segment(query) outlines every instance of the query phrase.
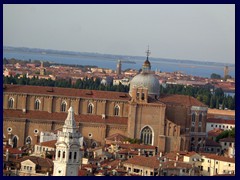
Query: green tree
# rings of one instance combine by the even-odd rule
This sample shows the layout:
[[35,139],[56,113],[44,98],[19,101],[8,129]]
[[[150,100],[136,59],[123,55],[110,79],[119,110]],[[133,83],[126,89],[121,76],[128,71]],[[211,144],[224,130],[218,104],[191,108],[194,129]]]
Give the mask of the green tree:
[[219,74],[213,73],[211,75],[211,79],[221,79],[221,76]]

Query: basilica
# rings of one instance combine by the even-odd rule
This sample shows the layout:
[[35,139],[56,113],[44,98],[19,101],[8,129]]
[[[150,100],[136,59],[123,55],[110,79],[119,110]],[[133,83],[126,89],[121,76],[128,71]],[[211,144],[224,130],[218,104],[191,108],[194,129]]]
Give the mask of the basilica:
[[141,73],[137,74],[130,82],[130,89],[128,93],[91,90],[51,87],[20,85],[3,85],[3,137],[9,140],[13,147],[23,146],[25,144],[38,144],[41,132],[54,132],[63,128],[63,132],[68,132],[63,126],[70,108],[76,122],[77,131],[83,136],[83,145],[87,147],[105,146],[105,139],[114,134],[119,134],[134,139],[140,139],[143,144],[155,146],[158,152],[183,151],[186,150],[202,151],[204,149],[206,136],[206,126],[207,106],[206,106],[193,97],[181,95],[161,95],[159,81],[155,74],[151,71],[151,64],[148,57],[143,64]]

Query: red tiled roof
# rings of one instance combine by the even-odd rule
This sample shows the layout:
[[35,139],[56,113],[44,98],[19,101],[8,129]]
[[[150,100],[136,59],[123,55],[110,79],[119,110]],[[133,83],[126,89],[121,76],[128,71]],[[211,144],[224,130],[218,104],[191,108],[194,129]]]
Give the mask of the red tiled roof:
[[213,159],[217,160],[222,161],[233,163],[235,163],[235,158],[230,158],[222,156],[217,155],[215,154],[205,153],[201,153],[201,155],[207,157],[205,158]]
[[220,147],[222,146],[218,143],[210,139],[207,139],[206,142],[205,146],[211,146],[212,148],[212,146],[216,147]]
[[132,151],[127,149],[123,149],[119,151],[118,154],[127,154],[134,155],[138,155],[138,151]]
[[50,140],[52,141],[48,141],[40,143],[38,143],[42,146],[50,147],[55,148],[55,143],[56,145],[57,140]]
[[185,156],[190,157],[197,154],[196,152],[192,151],[191,152],[187,152],[187,153],[183,155]]
[[87,176],[88,172],[87,170],[81,169],[78,171],[78,176]]
[[[39,120],[39,119],[49,121],[55,120],[64,122],[67,117],[67,113],[59,112],[50,113],[45,111],[28,111],[25,113],[24,113],[20,110],[4,109],[3,112],[3,117],[5,118],[7,117],[29,119],[34,120]],[[98,115],[87,115],[82,114],[78,115],[74,115],[76,122],[80,122],[97,123],[103,123],[116,124],[120,124],[127,125],[127,122],[128,118],[126,117],[108,116],[104,119],[102,119],[102,117]]]
[[119,147],[125,149],[155,149],[155,146],[148,145],[136,144],[119,144]]
[[3,152],[6,152],[7,148],[9,152],[11,154],[22,154],[23,152],[23,151],[16,148],[8,147],[4,147],[3,150]]
[[41,86],[18,85],[14,85],[4,84],[4,92],[11,92],[20,93],[35,94],[54,95],[77,97],[86,98],[106,99],[112,99],[128,101],[130,100],[130,97],[128,93],[118,92],[105,91],[91,90],[80,89],[68,88],[51,87]]
[[41,167],[53,167],[53,163],[51,159],[38,157],[34,156],[24,156],[24,157],[17,160],[18,162],[22,162],[26,160],[30,160],[31,161],[37,165],[39,165]]
[[184,162],[178,161],[166,161],[168,162],[163,162],[162,164],[162,168],[167,169],[175,169],[188,168],[192,168],[192,164]]
[[235,120],[228,120],[216,118],[208,118],[206,122],[209,123],[213,123],[226,124],[230,124],[235,125]]
[[130,164],[137,165],[145,167],[154,168],[158,168],[159,166],[159,159],[158,161],[157,157],[152,156],[154,157],[137,156],[134,156],[134,157],[127,160],[122,163],[125,164]]
[[216,137],[221,134],[224,130],[222,129],[217,128],[215,129],[214,129],[208,132],[208,136]]
[[171,94],[173,95],[162,95],[160,96],[160,100],[158,101],[160,101],[167,104],[186,105],[184,106],[199,106],[208,107],[196,99],[190,96],[182,95],[177,95]]
[[218,140],[221,142],[235,142],[235,138],[224,138],[222,139]]
[[114,134],[110,136],[109,135],[106,139],[105,137],[105,140],[118,141],[123,141],[127,139],[127,137],[118,133]]

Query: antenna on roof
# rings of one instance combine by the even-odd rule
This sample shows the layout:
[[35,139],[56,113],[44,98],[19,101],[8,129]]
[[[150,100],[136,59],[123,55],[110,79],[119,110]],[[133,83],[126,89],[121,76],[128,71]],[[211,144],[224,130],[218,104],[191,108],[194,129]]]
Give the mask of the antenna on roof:
[[151,53],[149,49],[149,45],[148,44],[148,48],[146,52],[147,56],[147,61],[148,59],[148,58]]

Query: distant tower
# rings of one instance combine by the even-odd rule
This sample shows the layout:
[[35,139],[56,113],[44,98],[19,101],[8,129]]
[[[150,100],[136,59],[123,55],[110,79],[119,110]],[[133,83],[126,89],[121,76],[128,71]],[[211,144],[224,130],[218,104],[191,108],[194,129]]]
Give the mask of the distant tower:
[[80,143],[79,141],[81,136],[76,125],[76,123],[74,117],[74,112],[72,107],[70,107],[68,111],[68,115],[65,121],[62,131],[58,131],[57,137],[56,150],[54,163],[54,167],[53,176],[78,176],[78,171],[80,163]]
[[43,61],[41,61],[40,71],[40,75],[46,75],[46,70],[43,65]]
[[224,69],[224,78],[226,78],[227,77],[229,73],[229,69],[228,66],[225,66]]
[[118,74],[116,75],[121,75],[121,60],[118,60],[116,73]]

